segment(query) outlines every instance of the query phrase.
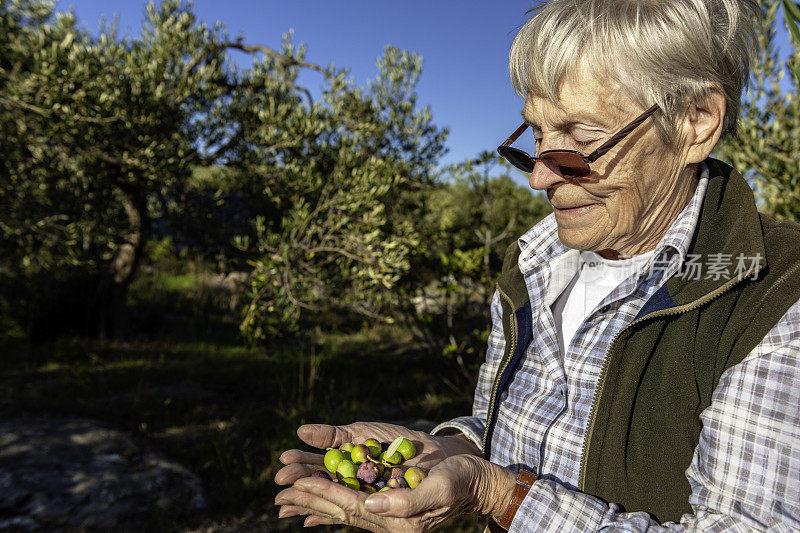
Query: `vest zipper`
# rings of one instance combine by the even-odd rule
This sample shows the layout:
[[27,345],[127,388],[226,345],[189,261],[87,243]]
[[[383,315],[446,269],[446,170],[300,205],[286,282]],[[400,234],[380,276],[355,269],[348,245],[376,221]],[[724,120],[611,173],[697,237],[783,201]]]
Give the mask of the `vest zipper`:
[[501,362],[501,366],[496,375],[488,406],[486,427],[483,438],[482,448],[485,456],[488,434],[492,421],[491,417],[494,410],[494,405],[496,401],[497,392],[502,376],[506,369],[511,359],[516,348],[518,329],[517,320],[513,302],[500,288],[498,283],[497,288],[499,295],[507,301],[511,310],[510,319],[511,317],[511,342],[510,349],[505,351],[508,356]]
[[610,355],[616,341],[624,331],[650,318],[680,314],[697,308],[715,299],[738,283],[751,275],[757,275],[761,265],[756,265],[713,291],[694,301],[680,306],[653,312],[638,319],[624,327],[614,336],[605,355],[604,361],[592,401],[589,420],[582,448],[578,489],[584,491],[585,487],[587,452],[590,444],[595,421],[597,405],[602,395]]

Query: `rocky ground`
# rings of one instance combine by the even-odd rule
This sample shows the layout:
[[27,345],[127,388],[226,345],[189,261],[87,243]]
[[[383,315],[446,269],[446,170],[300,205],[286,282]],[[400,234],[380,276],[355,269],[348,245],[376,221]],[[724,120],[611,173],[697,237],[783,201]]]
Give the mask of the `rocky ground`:
[[0,421],[0,530],[30,531],[75,529],[90,530],[139,530],[172,524],[202,512],[207,504],[200,480],[180,464],[158,454],[140,449],[129,436],[88,419],[66,418],[18,418]]
[[[67,530],[106,531],[180,530],[195,533],[229,533],[251,531],[272,531],[276,520],[267,513],[246,515],[233,520],[216,521],[204,519],[206,500],[200,480],[182,465],[159,454],[141,449],[130,436],[89,419],[73,418],[32,418],[0,419],[0,531],[44,531]],[[436,424],[426,420],[406,420],[403,424],[416,429],[429,430]]]

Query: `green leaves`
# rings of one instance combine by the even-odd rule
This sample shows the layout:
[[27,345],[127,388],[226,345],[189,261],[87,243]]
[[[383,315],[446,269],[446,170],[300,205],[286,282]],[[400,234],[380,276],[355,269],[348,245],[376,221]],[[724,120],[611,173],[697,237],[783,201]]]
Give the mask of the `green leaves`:
[[[785,20],[795,43],[791,50],[787,61],[781,61],[774,46],[777,20],[777,11],[781,4],[778,0],[762,2],[762,13],[758,35],[759,54],[753,67],[751,88],[741,110],[737,135],[721,144],[718,151],[752,181],[763,209],[780,218],[797,219],[800,215],[800,100],[797,96],[800,79],[797,75],[797,69],[800,64],[798,53],[798,43],[795,39],[798,20],[795,16],[798,8],[795,2],[783,0]],[[794,69],[795,75],[786,75],[790,69]]]
[[[784,20],[795,49],[800,48],[800,4],[791,0],[783,0]],[[795,62],[794,66],[791,67],[796,79],[800,81],[800,63]]]
[[[414,88],[421,71],[421,58],[389,47],[379,61],[380,75],[365,89],[354,86],[344,73],[329,69],[321,99],[307,107],[296,100],[291,124],[281,123],[280,132],[292,131],[293,144],[275,151],[275,158],[265,158],[265,171],[275,179],[268,189],[273,205],[280,206],[272,221],[256,227],[253,247],[263,254],[253,262],[255,269],[250,301],[241,328],[252,340],[291,330],[300,331],[326,317],[364,315],[383,322],[392,321],[398,283],[410,271],[412,254],[420,244],[418,222],[413,219],[413,211],[403,208],[422,205],[421,184],[432,182],[437,158],[442,151],[445,133],[432,125],[429,114],[416,108]],[[283,64],[302,64],[301,49],[285,45]],[[259,111],[259,119],[265,124],[274,106]]]

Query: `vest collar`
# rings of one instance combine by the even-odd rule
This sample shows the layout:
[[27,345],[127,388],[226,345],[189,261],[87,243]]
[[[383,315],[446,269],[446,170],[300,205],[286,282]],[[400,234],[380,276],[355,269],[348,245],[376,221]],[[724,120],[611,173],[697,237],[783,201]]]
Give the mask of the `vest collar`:
[[[759,215],[752,191],[743,177],[730,166],[718,160],[709,158],[705,161],[709,171],[709,180],[700,215],[687,255],[697,257],[702,266],[702,274],[696,279],[691,276],[674,275],[667,283],[667,290],[677,305],[688,304],[718,289],[735,278],[734,272],[740,257],[760,270],[766,268],[765,250]],[[729,264],[729,276],[708,276],[707,266],[715,260]]]

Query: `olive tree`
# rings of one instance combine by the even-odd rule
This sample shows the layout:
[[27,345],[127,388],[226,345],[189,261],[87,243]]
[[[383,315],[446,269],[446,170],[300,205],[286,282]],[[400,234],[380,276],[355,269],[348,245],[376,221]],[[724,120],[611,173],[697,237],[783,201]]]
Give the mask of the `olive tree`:
[[[137,38],[119,38],[113,28],[103,28],[95,38],[79,28],[73,14],[55,13],[53,3],[40,0],[0,0],[0,147],[4,155],[0,167],[0,268],[6,303],[24,294],[30,316],[53,303],[52,287],[77,286],[79,294],[68,295],[71,303],[83,300],[99,335],[118,330],[127,288],[136,273],[156,220],[180,234],[182,225],[200,225],[199,234],[217,229],[221,221],[197,217],[191,208],[198,191],[192,179],[202,167],[225,167],[238,181],[232,193],[249,200],[247,215],[268,223],[271,231],[287,210],[296,209],[295,170],[314,163],[304,159],[311,144],[331,162],[342,156],[353,157],[341,142],[338,152],[329,150],[340,134],[318,118],[359,101],[357,90],[348,87],[343,75],[304,61],[303,49],[286,40],[282,51],[255,46],[264,53],[254,59],[252,68],[241,70],[229,59],[229,49],[251,50],[255,47],[229,38],[220,23],[211,27],[197,20],[189,6],[173,0],[146,5],[146,20]],[[310,93],[296,82],[301,69],[312,69],[331,82],[330,103],[311,103]],[[366,132],[373,124],[353,124],[352,129]]]
[[780,59],[775,44],[778,20],[777,13],[781,2],[777,0],[765,0],[761,5],[758,36],[758,55],[752,69],[751,87],[741,111],[737,135],[721,145],[720,153],[754,182],[763,208],[780,218],[800,219],[800,100],[798,94],[800,67],[800,31],[797,26],[800,9],[795,2],[787,0],[783,2],[786,17],[785,21],[794,40],[786,60]]
[[356,315],[391,323],[398,298],[398,282],[410,271],[410,258],[422,244],[415,214],[422,207],[421,194],[433,180],[436,160],[442,152],[446,131],[434,127],[429,108],[417,108],[415,89],[423,64],[420,57],[389,46],[378,62],[379,76],[366,88],[358,88],[343,74],[331,77],[320,99],[309,107],[306,118],[316,129],[314,134],[293,145],[278,150],[279,156],[268,164],[274,187],[268,192],[280,206],[277,218],[257,217],[255,221],[256,234],[252,240],[240,239],[242,249],[257,249],[250,302],[241,328],[254,340],[277,332],[302,331],[331,317]]

